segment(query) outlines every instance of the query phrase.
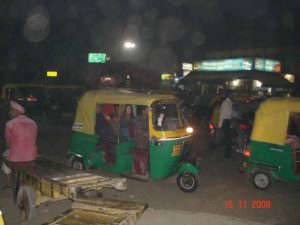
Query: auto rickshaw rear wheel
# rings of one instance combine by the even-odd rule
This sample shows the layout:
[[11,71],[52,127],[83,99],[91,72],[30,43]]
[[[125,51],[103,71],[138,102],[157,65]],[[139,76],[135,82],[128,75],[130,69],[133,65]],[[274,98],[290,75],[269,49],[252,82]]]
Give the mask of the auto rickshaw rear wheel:
[[82,159],[78,157],[74,156],[70,158],[70,166],[75,169],[83,170],[84,169],[84,165]]
[[17,206],[20,211],[22,220],[27,221],[31,221],[34,216],[36,212],[35,195],[32,189],[28,186],[21,186],[18,191],[17,200]]
[[182,191],[189,193],[194,192],[198,187],[198,183],[199,183],[196,175],[191,173],[185,172],[181,173],[180,173],[177,178],[177,184]]
[[267,173],[269,172],[261,171],[255,171],[251,176],[251,180],[253,185],[258,189],[262,190],[266,190],[271,184],[271,179],[269,174]]

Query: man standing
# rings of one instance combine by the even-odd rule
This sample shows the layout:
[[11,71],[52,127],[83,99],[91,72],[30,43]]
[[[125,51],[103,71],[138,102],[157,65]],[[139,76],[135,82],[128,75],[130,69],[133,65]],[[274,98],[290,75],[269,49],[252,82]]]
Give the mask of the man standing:
[[231,129],[232,109],[232,102],[230,98],[230,93],[232,93],[228,90],[226,91],[225,92],[225,98],[221,105],[220,110],[220,114],[218,127],[219,127],[222,129],[223,133],[223,138],[225,147],[224,156],[225,158],[229,158],[231,157],[232,149],[232,136]]
[[[25,109],[21,105],[14,101],[10,101],[10,108],[9,113],[11,120],[8,121],[5,126],[5,131],[4,133],[8,148],[4,155],[8,163],[8,164],[18,162],[26,162],[35,160],[37,155],[36,139],[37,133],[37,126],[35,122],[29,118],[25,116]],[[6,173],[6,183],[9,187],[11,183],[10,172],[7,168]]]

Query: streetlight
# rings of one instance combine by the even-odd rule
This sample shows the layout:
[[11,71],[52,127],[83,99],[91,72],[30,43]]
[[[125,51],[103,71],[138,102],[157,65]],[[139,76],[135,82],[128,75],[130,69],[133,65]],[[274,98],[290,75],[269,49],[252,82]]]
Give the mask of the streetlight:
[[131,49],[136,47],[135,43],[128,41],[124,43],[124,47],[128,49]]

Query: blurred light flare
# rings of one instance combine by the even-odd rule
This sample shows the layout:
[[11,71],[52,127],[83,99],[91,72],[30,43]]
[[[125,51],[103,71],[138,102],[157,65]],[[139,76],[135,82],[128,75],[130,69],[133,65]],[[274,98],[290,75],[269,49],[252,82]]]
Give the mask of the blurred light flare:
[[124,43],[124,47],[128,49],[131,49],[136,47],[136,44],[132,42],[128,41]]

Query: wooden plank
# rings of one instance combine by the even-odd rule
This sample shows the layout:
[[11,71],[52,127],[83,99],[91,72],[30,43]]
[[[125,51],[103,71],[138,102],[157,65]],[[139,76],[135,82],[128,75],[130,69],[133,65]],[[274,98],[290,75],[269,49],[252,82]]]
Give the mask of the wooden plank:
[[43,224],[44,225],[97,225],[101,224],[106,225],[129,225],[126,220],[127,220],[126,216],[122,215],[113,215],[108,212],[103,212],[101,213],[93,211],[82,209],[71,209],[66,212],[48,222]]

